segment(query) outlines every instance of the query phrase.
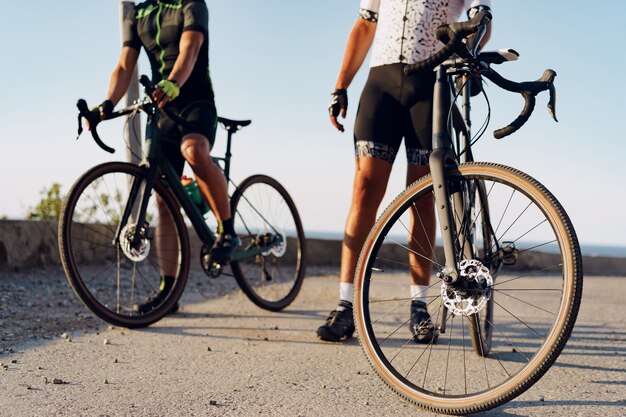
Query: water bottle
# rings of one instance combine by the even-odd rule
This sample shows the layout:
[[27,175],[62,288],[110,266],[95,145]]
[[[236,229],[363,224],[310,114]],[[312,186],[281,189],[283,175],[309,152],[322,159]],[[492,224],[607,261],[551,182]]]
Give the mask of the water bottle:
[[207,213],[209,209],[202,196],[199,190],[197,182],[192,178],[183,175],[181,178],[181,182],[185,189],[187,193],[203,215]]

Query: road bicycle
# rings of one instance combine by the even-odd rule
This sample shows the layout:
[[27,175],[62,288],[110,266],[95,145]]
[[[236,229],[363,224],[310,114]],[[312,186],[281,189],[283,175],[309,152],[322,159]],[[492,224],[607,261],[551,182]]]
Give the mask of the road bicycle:
[[[173,309],[183,293],[190,269],[190,242],[187,223],[183,220],[182,209],[202,244],[199,256],[202,269],[213,279],[224,273],[232,275],[241,289],[251,301],[263,309],[278,311],[288,306],[297,296],[305,275],[306,252],[303,226],[295,204],[284,187],[277,180],[265,175],[254,175],[245,179],[237,186],[231,180],[231,140],[236,131],[250,124],[250,120],[238,121],[219,117],[218,121],[228,133],[224,157],[213,157],[234,189],[230,201],[236,231],[242,242],[229,263],[230,273],[226,266],[212,260],[210,250],[216,238],[210,225],[210,214],[203,215],[203,203],[195,203],[163,151],[164,139],[154,136],[147,147],[146,156],[142,163],[108,162],[91,168],[76,181],[65,200],[59,224],[58,238],[62,263],[69,282],[76,296],[99,317],[112,324],[132,328],[147,326],[157,321]],[[190,125],[166,107],[161,111],[152,98],[153,85],[145,75],[140,79],[147,96],[131,106],[112,113],[107,119],[145,112],[154,131],[163,110],[176,124]],[[79,137],[82,131],[82,118],[90,121],[92,135],[97,144],[107,152],[115,152],[100,139],[96,126],[99,120],[81,98],[78,103]],[[163,270],[173,271],[174,280],[168,293],[160,285]]]
[[[542,377],[563,349],[572,331],[581,301],[583,277],[580,249],[574,229],[565,211],[554,196],[536,180],[519,170],[495,163],[474,162],[471,147],[487,128],[486,123],[475,136],[471,134],[470,102],[472,84],[480,86],[479,74],[505,90],[521,93],[525,100],[524,110],[513,123],[493,133],[498,139],[516,132],[529,118],[534,108],[536,95],[544,90],[550,93],[548,108],[555,120],[555,71],[548,70],[535,82],[514,83],[500,76],[490,65],[517,59],[515,50],[479,53],[477,49],[492,15],[482,11],[470,21],[441,26],[436,35],[446,46],[427,60],[405,68],[406,74],[433,69],[436,74],[433,101],[433,149],[429,162],[430,174],[413,183],[393,201],[376,222],[363,246],[355,276],[355,323],[363,350],[379,376],[398,394],[421,407],[437,413],[466,414],[489,410],[520,395]],[[415,343],[408,328],[409,316],[408,274],[425,264],[432,264],[437,276],[425,296],[435,329],[435,338],[427,344]],[[436,224],[429,225],[419,208],[434,205]],[[460,111],[455,103],[460,96],[463,105]]]

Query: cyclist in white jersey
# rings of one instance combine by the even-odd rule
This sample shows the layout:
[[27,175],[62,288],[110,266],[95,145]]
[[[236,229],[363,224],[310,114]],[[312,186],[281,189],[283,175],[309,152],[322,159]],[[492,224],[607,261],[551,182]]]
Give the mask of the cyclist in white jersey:
[[[385,192],[395,157],[404,138],[408,164],[406,181],[408,185],[429,172],[428,163],[432,137],[432,96],[434,81],[434,72],[406,76],[403,71],[404,66],[421,61],[443,47],[434,34],[439,25],[456,21],[465,10],[470,18],[482,8],[490,8],[490,0],[361,0],[359,15],[349,36],[343,61],[329,109],[331,123],[343,133],[345,127],[337,120],[340,115],[345,118],[348,105],[347,89],[364,61],[371,47],[370,72],[360,100],[354,130],[356,169],[351,207],[347,219],[342,249],[339,304],[331,313],[324,324],[317,329],[319,339],[337,342],[351,337],[354,331],[352,315],[353,281],[360,250],[375,221],[378,208]],[[418,254],[410,254],[410,289],[411,300],[409,328],[415,341],[419,343],[429,343],[437,337],[425,302],[432,268],[431,255],[420,248],[431,248],[427,242],[434,240],[435,222],[433,202],[430,201],[417,208],[420,220],[412,232],[412,247]]]

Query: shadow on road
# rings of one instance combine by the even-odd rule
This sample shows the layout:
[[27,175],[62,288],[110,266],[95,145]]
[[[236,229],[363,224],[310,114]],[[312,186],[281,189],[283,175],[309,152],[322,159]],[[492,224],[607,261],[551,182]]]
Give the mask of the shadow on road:
[[[76,334],[101,331],[110,325],[97,317],[77,299],[66,279],[62,267],[51,267],[13,272],[0,272],[0,356],[12,353],[17,346],[29,344],[39,344],[60,338],[64,334]],[[278,313],[267,312],[259,308],[259,313],[252,315],[223,314],[212,312],[184,311],[186,305],[197,305],[239,291],[238,287],[234,279],[227,277],[211,279],[199,270],[192,270],[184,293],[181,299],[183,311],[173,316],[187,321],[180,327],[151,327],[141,330],[193,336],[194,323],[195,319],[213,318],[220,322],[230,319],[286,320],[291,319],[305,319],[320,322],[326,317],[326,311],[286,309]],[[289,331],[304,331],[313,334],[314,328],[311,329],[292,329]],[[229,328],[227,327],[210,327],[203,330],[209,331]],[[263,330],[262,328],[249,328],[248,331]],[[242,327],[233,326],[233,332]],[[232,335],[245,340],[245,336]],[[273,343],[279,341],[272,338]]]
[[[93,332],[105,329],[109,324],[98,318],[77,299],[66,279],[62,267],[51,267],[11,272],[0,272],[0,357],[5,353],[11,353],[18,345],[43,342],[60,338],[63,333],[70,334]],[[186,290],[181,299],[182,303],[194,303],[203,302],[236,291],[238,287],[234,281],[229,279],[211,280],[201,273],[191,273]]]

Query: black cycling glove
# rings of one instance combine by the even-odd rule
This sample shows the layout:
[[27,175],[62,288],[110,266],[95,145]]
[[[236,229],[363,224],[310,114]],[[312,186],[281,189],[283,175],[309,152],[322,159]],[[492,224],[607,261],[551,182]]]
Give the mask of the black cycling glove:
[[336,89],[331,95],[331,101],[328,108],[330,117],[338,117],[342,109],[347,110],[348,106],[348,98],[346,89]]
[[95,128],[99,123],[101,121],[108,118],[112,114],[114,107],[112,102],[107,99],[102,102],[101,104],[93,106],[89,108],[89,114],[84,116],[89,123],[91,129]]

